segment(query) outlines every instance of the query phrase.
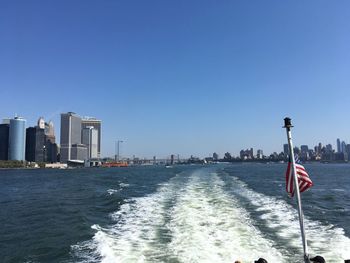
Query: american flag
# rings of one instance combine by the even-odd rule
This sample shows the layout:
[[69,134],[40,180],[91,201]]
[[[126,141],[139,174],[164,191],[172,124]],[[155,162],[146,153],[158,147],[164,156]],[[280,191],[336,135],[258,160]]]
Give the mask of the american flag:
[[[304,166],[301,165],[297,155],[295,157],[295,161],[296,173],[298,177],[299,189],[300,193],[305,191],[310,188],[313,184],[313,183],[309,177],[309,176],[304,167]],[[294,190],[295,192],[294,186],[293,169],[291,159],[288,163],[286,174],[286,190],[288,194],[292,197],[294,196]]]

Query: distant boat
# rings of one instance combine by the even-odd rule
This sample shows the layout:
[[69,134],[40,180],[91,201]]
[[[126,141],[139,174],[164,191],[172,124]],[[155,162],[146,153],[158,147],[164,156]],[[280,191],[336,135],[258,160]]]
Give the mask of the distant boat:
[[102,163],[102,167],[109,167],[107,168],[116,167],[128,167],[128,163],[126,162],[119,161],[117,162],[107,162],[103,164]]

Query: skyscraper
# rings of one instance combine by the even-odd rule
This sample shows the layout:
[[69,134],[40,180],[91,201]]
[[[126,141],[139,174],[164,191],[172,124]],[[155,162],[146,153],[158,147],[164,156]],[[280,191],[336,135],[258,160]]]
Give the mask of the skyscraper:
[[68,160],[75,161],[84,161],[88,159],[88,153],[87,146],[83,144],[72,144],[71,149],[71,158]]
[[45,132],[46,140],[52,142],[50,143],[55,143],[55,137],[54,126],[52,121],[51,121],[48,123],[45,122]]
[[67,112],[69,113],[62,113],[61,116],[61,132],[60,136],[61,152],[61,157],[60,161],[65,163],[69,160],[71,160],[72,150],[72,145],[75,144],[80,145],[81,143],[81,117],[72,112]]
[[341,145],[339,137],[337,140],[337,152],[340,153],[341,151]]
[[25,156],[27,161],[34,162],[44,162],[45,160],[46,149],[45,146],[45,133],[43,128],[40,128],[40,126],[35,126],[37,127],[30,127],[26,129],[26,143]]
[[9,138],[9,124],[0,124],[0,160],[8,160],[8,156]]
[[89,126],[87,127],[82,129],[82,143],[87,146],[87,153],[88,159],[93,159],[98,158],[98,130],[91,126]]
[[286,157],[288,155],[289,157],[289,145],[288,144],[284,144],[283,147],[283,152]]
[[91,126],[97,130],[98,131],[98,135],[97,152],[97,158],[100,158],[101,152],[101,136],[102,138],[101,129],[101,120],[95,119],[97,118],[89,117],[84,117],[82,120],[82,128],[92,127]]
[[341,152],[344,153],[346,152],[346,145],[345,141],[342,141],[341,144]]
[[26,136],[25,129],[26,121],[24,118],[18,117],[14,117],[16,118],[10,120],[9,135],[9,160],[15,160],[24,161],[25,159],[25,144]]
[[37,126],[41,129],[45,129],[45,122],[43,117],[40,117],[38,121]]
[[54,126],[52,121],[51,121],[48,123],[45,122],[44,128],[45,126],[45,157],[44,157],[46,162],[53,163],[57,162],[58,147],[56,143],[55,142],[55,137]]
[[307,153],[309,150],[307,145],[301,145],[300,150],[301,148],[301,153],[304,154],[302,153]]

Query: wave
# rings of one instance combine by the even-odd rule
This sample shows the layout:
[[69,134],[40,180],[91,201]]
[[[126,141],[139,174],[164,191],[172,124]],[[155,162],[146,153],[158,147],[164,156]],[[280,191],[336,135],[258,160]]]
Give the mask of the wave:
[[[287,246],[285,253],[290,255],[291,258],[295,252],[302,255],[299,222],[297,211],[293,206],[285,201],[256,192],[248,188],[248,186],[237,178],[233,178],[233,179],[240,190],[238,194],[248,199],[248,202],[255,206],[255,210],[262,214],[258,217],[263,220],[271,233],[277,236],[281,243]],[[312,220],[306,216],[304,220],[306,236],[308,241],[309,253],[314,255],[317,254],[321,255],[327,259],[327,262],[343,262],[344,259],[350,259],[350,254],[349,250],[350,244],[350,239],[345,234],[344,229],[335,226],[331,224],[325,224],[320,221]]]
[[[72,246],[72,250],[77,260],[81,262],[199,262],[233,262],[238,259],[244,262],[252,262],[260,257],[264,257],[270,262],[298,262],[299,258],[295,259],[295,254],[302,255],[300,248],[300,232],[295,209],[285,201],[256,192],[249,188],[245,183],[234,177],[224,176],[209,169],[201,169],[189,174],[182,173],[161,185],[155,193],[142,197],[131,199],[110,216],[114,223],[104,228],[98,225],[93,225],[92,229],[96,231],[92,239]],[[322,254],[329,262],[340,262],[345,258],[350,258],[346,248],[350,246],[350,239],[344,235],[344,230],[305,218],[306,232],[309,237],[310,253]],[[228,180],[235,185],[233,189],[227,189]]]
[[107,192],[110,196],[111,195],[115,193],[119,192],[119,190],[113,189],[108,189]]

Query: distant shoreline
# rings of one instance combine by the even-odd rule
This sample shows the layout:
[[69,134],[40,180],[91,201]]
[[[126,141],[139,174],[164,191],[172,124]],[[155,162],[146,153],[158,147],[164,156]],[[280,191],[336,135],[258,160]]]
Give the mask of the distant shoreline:
[[[287,162],[285,161],[257,160],[237,160],[231,161],[233,160],[229,161],[221,161],[206,163],[183,163],[173,164],[174,166],[187,165],[195,164],[202,165],[228,164],[239,164],[248,163],[255,164],[253,163],[260,164],[287,164]],[[62,169],[63,168],[49,167],[0,167],[0,170],[23,170],[21,169],[30,170],[56,170],[77,169],[84,169],[95,168],[93,169],[100,168],[111,169],[119,168],[120,170],[120,167],[109,167],[95,166],[93,167],[69,167]],[[306,161],[305,164],[319,163],[320,164],[350,164],[350,162],[346,161],[330,161],[332,162],[324,161]],[[149,165],[152,166],[158,166],[158,167],[162,166],[166,167],[165,163],[164,165],[154,164],[156,165]],[[131,165],[128,167],[135,167],[142,166],[144,165]]]

